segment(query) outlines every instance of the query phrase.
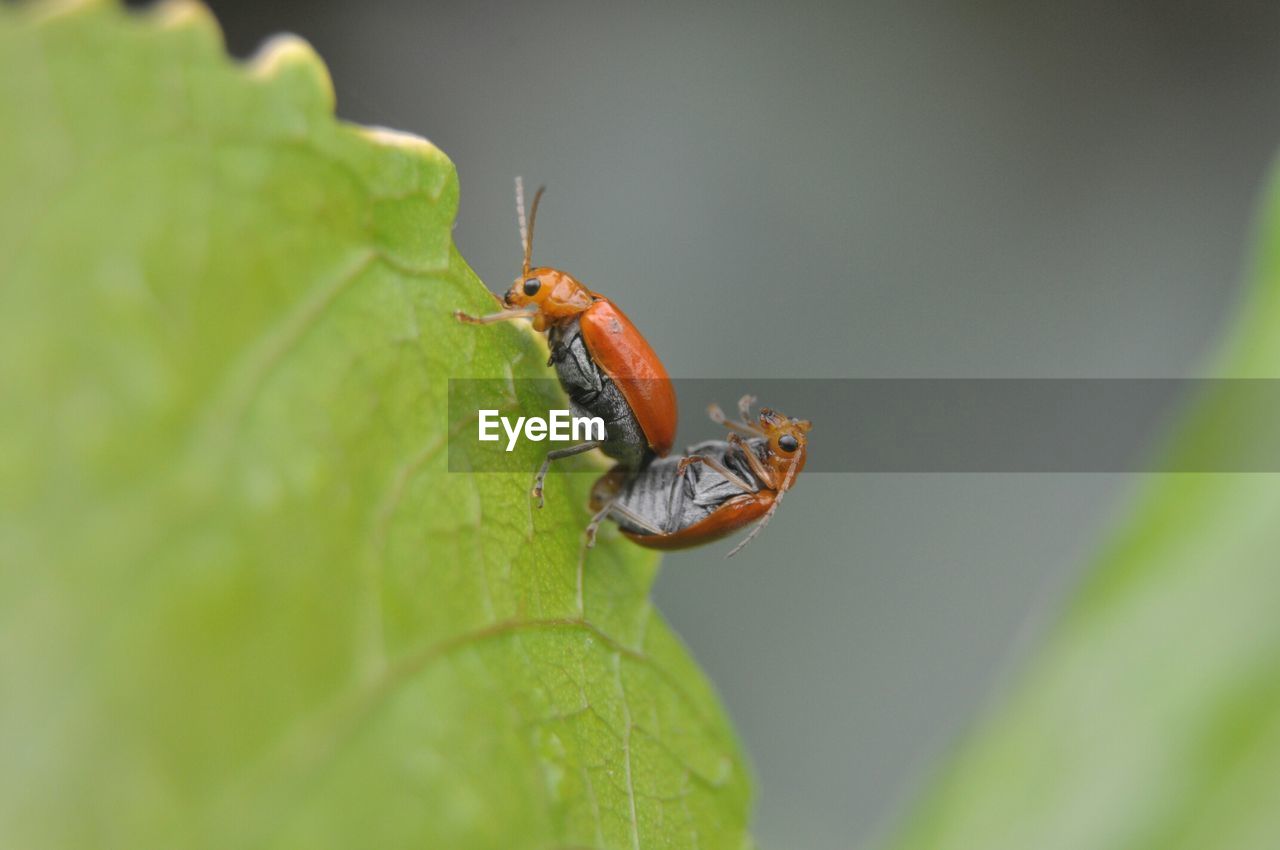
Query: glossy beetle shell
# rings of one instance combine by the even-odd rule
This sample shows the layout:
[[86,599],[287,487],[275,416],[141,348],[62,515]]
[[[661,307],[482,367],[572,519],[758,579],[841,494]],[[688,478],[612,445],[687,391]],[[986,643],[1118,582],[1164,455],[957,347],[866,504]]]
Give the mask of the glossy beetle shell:
[[677,404],[674,389],[663,365],[647,342],[622,311],[606,298],[597,299],[581,316],[580,322],[583,338],[593,358],[603,372],[611,378],[625,397],[645,435],[649,448],[659,457],[667,456],[674,442],[677,420]]

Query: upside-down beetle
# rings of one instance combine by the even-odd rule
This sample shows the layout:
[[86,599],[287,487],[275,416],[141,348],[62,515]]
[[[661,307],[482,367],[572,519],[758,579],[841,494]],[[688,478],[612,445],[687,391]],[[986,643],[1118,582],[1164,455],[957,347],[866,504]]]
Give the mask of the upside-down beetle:
[[739,402],[740,421],[728,421],[717,405],[710,408],[711,419],[732,431],[727,440],[712,440],[690,447],[687,455],[655,461],[636,475],[616,468],[602,476],[592,488],[591,508],[595,514],[587,531],[589,543],[594,541],[595,529],[605,517],[613,519],[626,537],[643,546],[659,549],[687,548],[716,540],[754,523],[756,528],[727,555],[735,555],[764,528],[805,466],[810,421],[790,418],[763,407],[756,422],[750,422],[749,407],[754,400],[748,395]]

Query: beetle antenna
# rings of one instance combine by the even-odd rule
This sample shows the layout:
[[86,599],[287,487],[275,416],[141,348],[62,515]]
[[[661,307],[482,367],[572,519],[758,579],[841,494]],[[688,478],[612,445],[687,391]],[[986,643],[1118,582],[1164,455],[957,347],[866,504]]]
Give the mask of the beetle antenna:
[[526,277],[531,271],[531,257],[533,229],[540,200],[545,190],[545,186],[539,188],[535,194],[531,210],[526,221],[526,211],[524,201],[524,189],[522,176],[515,176],[515,193],[519,232],[523,253],[523,273]]
[[785,494],[789,489],[796,473],[796,464],[794,460],[789,466],[787,473],[774,501],[746,538],[736,546],[726,555],[726,559],[731,558],[749,544],[766,526],[780,505]]
[[529,268],[529,261],[530,251],[524,201],[524,190],[522,177],[518,175],[515,178],[515,196],[518,225],[521,247],[525,257],[524,270],[527,275]]
[[525,249],[523,270],[525,275],[530,274],[531,264],[531,257],[532,243],[537,213],[541,199],[545,190],[545,186],[541,186],[535,193],[529,214],[527,234],[525,240],[524,250]]

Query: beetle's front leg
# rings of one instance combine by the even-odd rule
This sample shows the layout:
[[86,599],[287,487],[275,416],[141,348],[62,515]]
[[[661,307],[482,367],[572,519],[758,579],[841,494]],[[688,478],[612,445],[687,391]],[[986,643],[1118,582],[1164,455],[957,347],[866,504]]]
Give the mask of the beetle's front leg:
[[[712,403],[707,410],[709,418],[715,423],[733,432],[750,436],[762,436],[764,432],[744,418],[742,422],[729,420],[722,409],[718,404]],[[751,396],[747,396],[743,399],[751,399]]]
[[526,309],[505,309],[495,313],[479,316],[472,316],[460,310],[454,310],[454,316],[458,321],[469,324],[484,325],[500,322],[533,317],[537,311]]
[[778,489],[772,474],[742,437],[735,433],[729,435],[728,442],[742,452],[749,467],[766,488],[773,490]]

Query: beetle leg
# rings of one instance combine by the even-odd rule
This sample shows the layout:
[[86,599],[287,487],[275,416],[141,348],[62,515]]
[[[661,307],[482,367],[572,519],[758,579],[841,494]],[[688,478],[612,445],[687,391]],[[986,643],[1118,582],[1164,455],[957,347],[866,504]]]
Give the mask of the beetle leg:
[[728,419],[718,404],[714,403],[708,406],[708,416],[716,424],[723,426],[731,431],[749,436],[763,436],[763,432],[748,422],[737,422]]
[[763,530],[779,507],[786,490],[778,492],[776,497],[761,519],[757,521],[748,536],[727,553],[726,559],[731,558],[753,541]]
[[454,317],[459,321],[470,324],[484,325],[504,321],[533,317],[536,313],[536,309],[532,310],[527,309],[506,309],[495,313],[479,316],[472,316],[460,310],[454,310]]
[[743,454],[748,465],[756,476],[769,490],[777,490],[772,474],[742,437],[737,434],[729,434],[728,442],[739,449]]
[[796,466],[794,462],[789,466],[784,478],[776,492],[776,497],[765,513],[746,537],[727,554],[725,558],[731,558],[745,547],[761,533],[778,509],[786,493],[790,488],[796,473]]
[[[677,481],[685,475],[687,467],[695,463],[700,463],[711,468],[746,493],[756,493],[756,489],[752,487],[740,477],[728,469],[718,461],[713,458],[700,455],[691,455],[681,459],[677,469],[678,476]],[[738,435],[731,435],[731,440]]]
[[650,523],[640,515],[616,503],[618,498],[615,496],[593,515],[586,529],[586,543],[589,548],[594,547],[598,528],[605,518],[611,513],[616,513],[622,516],[632,524],[647,531],[652,534],[661,535],[663,531]]
[[[675,525],[675,515],[676,495],[678,491],[683,485],[686,479],[684,464],[677,468],[677,474],[672,477],[672,481],[668,493],[668,498],[666,514],[665,513],[667,525]],[[687,450],[686,454],[690,454]]]
[[562,449],[553,450],[548,452],[535,478],[531,493],[531,497],[537,500],[537,505],[540,509],[543,505],[543,483],[552,461],[583,453],[602,446],[604,441],[591,441]]
[[594,547],[598,528],[605,518],[610,514],[612,506],[616,500],[616,496],[611,498],[596,512],[592,516],[585,530],[586,544],[588,548]]
[[628,508],[619,504],[615,501],[611,501],[594,516],[588,526],[588,546],[594,546],[595,530],[603,519],[611,513],[623,517],[631,524],[653,535],[662,535],[666,533],[652,524],[642,516]]

